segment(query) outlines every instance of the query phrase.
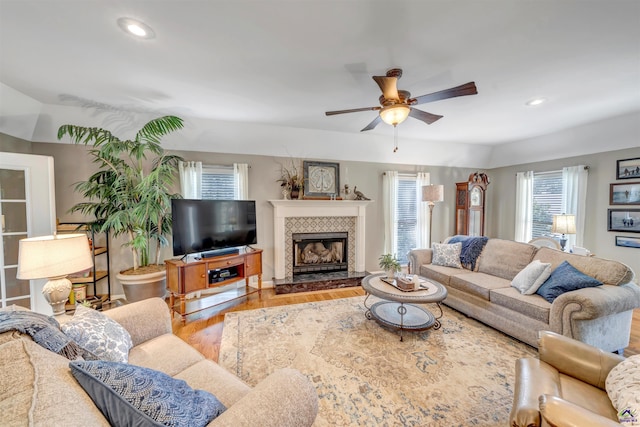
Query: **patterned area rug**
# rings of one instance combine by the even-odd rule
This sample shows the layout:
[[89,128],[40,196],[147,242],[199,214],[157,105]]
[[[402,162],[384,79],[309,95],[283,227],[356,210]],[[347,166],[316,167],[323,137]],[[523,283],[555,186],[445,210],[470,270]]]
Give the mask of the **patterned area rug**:
[[445,306],[441,329],[415,333],[405,333],[404,342],[400,342],[398,333],[381,327],[373,320],[365,319],[364,296],[344,299],[230,313],[225,318],[219,363],[249,384],[254,385],[279,368],[292,367],[302,372],[315,384],[320,401],[319,413],[314,426],[506,426],[513,396],[514,368],[516,358],[538,354],[534,349]]

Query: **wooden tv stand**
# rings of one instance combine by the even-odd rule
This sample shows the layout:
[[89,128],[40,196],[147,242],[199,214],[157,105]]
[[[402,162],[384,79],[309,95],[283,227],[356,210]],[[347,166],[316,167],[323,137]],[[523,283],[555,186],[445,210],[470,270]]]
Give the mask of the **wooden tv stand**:
[[[167,283],[170,293],[170,306],[172,317],[174,312],[180,314],[184,324],[187,315],[255,293],[260,293],[262,285],[262,249],[248,249],[235,254],[217,256],[187,263],[181,260],[166,260]],[[194,292],[210,290],[220,288],[220,292],[208,293],[199,298],[186,300],[186,295]],[[222,289],[227,285],[243,279],[245,280],[245,288]],[[249,277],[258,275],[258,289],[249,288]]]

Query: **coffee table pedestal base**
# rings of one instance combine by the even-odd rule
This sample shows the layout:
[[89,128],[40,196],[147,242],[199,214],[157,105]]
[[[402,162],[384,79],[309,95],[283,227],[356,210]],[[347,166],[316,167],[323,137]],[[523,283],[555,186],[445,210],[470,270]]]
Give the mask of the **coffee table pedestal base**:
[[429,311],[421,307],[412,304],[408,304],[389,301],[376,302],[369,308],[365,314],[368,319],[374,319],[380,324],[387,327],[400,330],[400,341],[403,341],[403,330],[414,331],[422,331],[430,328],[437,329],[441,327],[440,321]]

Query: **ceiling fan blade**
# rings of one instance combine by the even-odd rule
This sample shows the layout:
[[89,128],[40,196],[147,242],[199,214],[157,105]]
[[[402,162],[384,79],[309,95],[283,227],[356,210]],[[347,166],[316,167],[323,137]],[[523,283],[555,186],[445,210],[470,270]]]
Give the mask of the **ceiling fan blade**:
[[383,93],[384,98],[388,99],[399,100],[399,97],[397,87],[397,77],[377,76],[371,76],[378,85]]
[[328,111],[324,113],[328,116],[349,113],[367,111],[376,111],[381,109],[381,107],[363,107],[365,108],[360,108],[344,110]]
[[416,97],[411,101],[415,100],[415,102],[409,102],[413,105],[421,104],[435,101],[445,99],[461,96],[473,95],[477,94],[477,89],[474,82],[471,82],[452,88]]
[[361,132],[366,131],[373,129],[382,121],[379,115],[372,121],[366,127],[361,130]]
[[431,124],[443,117],[444,116],[438,115],[436,115],[413,108],[411,108],[410,111],[409,115],[414,118],[422,121],[428,124]]

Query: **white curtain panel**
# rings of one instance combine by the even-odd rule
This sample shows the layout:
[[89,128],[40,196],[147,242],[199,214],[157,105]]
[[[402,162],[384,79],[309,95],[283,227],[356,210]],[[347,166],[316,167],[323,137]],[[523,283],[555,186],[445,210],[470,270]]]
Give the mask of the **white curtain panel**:
[[234,163],[234,199],[239,200],[248,200],[248,164],[240,164]]
[[422,187],[430,184],[430,174],[427,172],[418,172],[416,178],[416,193],[417,215],[417,241],[416,243],[418,248],[427,248],[429,243],[430,236],[429,235],[430,211],[427,203],[422,201]]
[[533,171],[526,171],[516,173],[516,201],[515,224],[515,240],[521,242],[529,242],[532,238],[533,206]]
[[574,246],[583,246],[583,240],[585,224],[586,208],[586,200],[588,176],[588,168],[584,165],[577,165],[579,166],[564,167],[562,172],[563,176],[563,200],[562,205],[564,214],[575,214],[576,218],[576,235],[566,235],[567,241],[567,246],[568,250]]
[[180,162],[179,164],[180,184],[182,197],[186,199],[202,199],[202,162],[197,162],[189,161],[187,162]]
[[396,254],[397,250],[396,235],[396,225],[397,221],[395,208],[397,200],[398,188],[398,171],[386,171],[383,175],[383,205],[384,227],[384,254]]

